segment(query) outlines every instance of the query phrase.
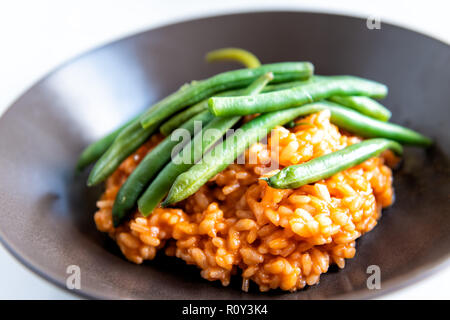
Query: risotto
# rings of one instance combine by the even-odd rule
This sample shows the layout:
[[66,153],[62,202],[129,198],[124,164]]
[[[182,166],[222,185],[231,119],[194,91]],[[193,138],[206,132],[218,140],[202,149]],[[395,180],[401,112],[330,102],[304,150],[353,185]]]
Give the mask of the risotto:
[[273,130],[265,143],[255,143],[245,153],[246,158],[256,159],[256,163],[234,163],[218,174],[192,196],[170,208],[157,208],[146,218],[136,209],[131,218],[114,228],[112,218],[112,208],[117,192],[145,155],[164,138],[160,135],[154,135],[132,155],[127,158],[107,180],[105,191],[97,203],[98,209],[94,217],[97,228],[114,239],[127,259],[138,264],[146,260],[152,260],[159,250],[170,256],[175,256],[199,268],[201,276],[210,281],[219,280],[225,286],[229,284],[231,275],[242,275],[242,289],[248,291],[249,281],[254,281],[262,292],[277,288],[290,291],[317,284],[322,273],[326,273],[332,263],[342,269],[345,265],[345,260],[355,256],[355,240],[375,227],[383,209],[393,202],[392,173],[387,164],[395,164],[395,156],[389,151],[326,179],[294,189],[275,189],[259,178],[273,174],[268,170],[277,158],[279,168],[299,164],[360,142],[360,138],[339,130],[336,126],[330,123],[330,112],[325,110],[297,120],[298,125],[290,129],[279,126]]

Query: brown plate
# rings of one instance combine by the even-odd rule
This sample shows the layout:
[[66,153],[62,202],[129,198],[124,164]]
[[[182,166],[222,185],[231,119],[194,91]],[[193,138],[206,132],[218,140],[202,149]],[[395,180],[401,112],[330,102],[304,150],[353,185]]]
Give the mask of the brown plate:
[[[30,269],[59,286],[65,287],[68,265],[78,265],[81,269],[81,289],[73,292],[96,298],[223,299],[265,298],[276,299],[341,298],[368,298],[413,282],[448,262],[450,243],[449,180],[450,124],[450,48],[445,44],[420,34],[384,23],[380,30],[367,30],[366,20],[335,15],[292,12],[265,12],[228,15],[184,22],[144,32],[96,49],[65,64],[37,83],[14,103],[0,120],[0,238],[9,250]],[[294,293],[277,291],[261,294],[253,284],[249,293],[240,292],[240,279],[234,279],[228,288],[203,280],[196,268],[160,254],[157,259],[140,266],[127,262],[114,244],[107,236],[96,231],[93,219],[95,201],[102,190],[85,188],[86,175],[75,176],[73,168],[80,151],[89,143],[158,99],[175,90],[186,81],[203,78],[236,66],[224,64],[208,65],[202,60],[206,51],[225,46],[244,47],[254,52],[265,62],[309,60],[314,63],[318,74],[353,74],[383,82],[390,87],[389,97],[384,102],[393,112],[393,121],[420,131],[434,139],[437,144],[428,151],[412,148],[406,148],[403,166],[395,174],[396,203],[384,212],[381,221],[375,229],[357,241],[357,254],[342,271],[332,268],[328,274],[322,276],[319,285]],[[377,265],[381,268],[382,290],[368,290],[366,285],[368,265]]]

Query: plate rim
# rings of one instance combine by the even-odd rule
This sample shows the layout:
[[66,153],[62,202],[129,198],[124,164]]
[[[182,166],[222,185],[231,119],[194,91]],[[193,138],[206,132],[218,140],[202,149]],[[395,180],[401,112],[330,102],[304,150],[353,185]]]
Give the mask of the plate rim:
[[[210,15],[192,16],[185,18],[177,19],[152,27],[143,29],[134,33],[129,34],[86,50],[57,65],[37,80],[27,87],[8,105],[0,116],[0,126],[5,117],[20,100],[24,96],[29,92],[65,67],[89,55],[112,45],[116,45],[122,42],[141,36],[147,32],[180,25],[186,23],[197,21],[234,16],[241,16],[251,14],[303,14],[329,16],[362,21],[365,19],[360,16],[352,15],[342,13],[304,10],[291,10],[270,8],[272,9],[250,10],[244,10],[228,13],[215,13]],[[427,263],[415,270],[408,273],[383,282],[382,289],[369,291],[363,290],[359,290],[348,293],[340,294],[330,298],[330,300],[357,300],[378,298],[394,292],[426,279],[435,274],[440,270],[450,266],[450,252],[431,262]],[[56,287],[79,298],[96,299],[119,299],[100,294],[94,288],[69,290],[66,286],[65,281],[60,279],[49,271],[45,271],[35,263],[20,253],[20,249],[14,247],[6,238],[0,225],[0,243],[15,260],[20,263],[37,276]],[[434,40],[450,49],[450,44],[430,35],[389,22],[383,22],[383,24],[395,28],[414,33],[419,36]],[[270,299],[262,293],[261,299]],[[184,300],[193,300],[193,298],[188,298]],[[152,300],[150,296],[148,299]]]

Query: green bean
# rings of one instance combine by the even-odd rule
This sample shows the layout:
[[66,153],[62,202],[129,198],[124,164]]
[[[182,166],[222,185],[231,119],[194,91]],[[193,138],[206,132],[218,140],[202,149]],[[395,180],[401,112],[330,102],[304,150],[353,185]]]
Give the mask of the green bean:
[[304,116],[324,110],[329,110],[331,114],[331,122],[341,128],[366,138],[374,138],[376,137],[394,140],[401,143],[426,147],[432,144],[431,140],[420,133],[396,124],[380,121],[369,117],[347,108],[328,101],[321,101],[300,107],[299,116]]
[[[142,196],[138,201],[138,209],[145,217],[152,212],[165,196],[178,175],[184,172],[198,162],[204,153],[223,136],[225,132],[239,121],[240,117],[236,116],[234,117],[219,117],[212,120],[204,129],[204,133],[201,132],[195,135],[193,140],[190,144],[185,146],[181,152],[165,167],[151,184]],[[249,86],[246,93],[250,95],[259,93],[262,89],[274,76],[269,73],[262,76]]]
[[328,76],[304,85],[284,90],[261,94],[254,97],[211,97],[208,102],[211,113],[217,116],[244,115],[259,113],[263,113],[295,107],[308,103],[328,98],[337,95],[345,96],[350,95],[365,95],[373,97],[384,97],[387,93],[387,88],[385,85],[369,80],[351,76]]
[[378,120],[383,121],[388,121],[391,116],[391,112],[377,101],[368,97],[362,96],[332,96],[328,100],[353,109],[363,114]]
[[[174,139],[174,135],[166,138],[150,151],[139,164],[121,187],[116,197],[112,212],[114,226],[117,227],[129,211],[135,207],[137,200],[142,193],[149,182],[165,165],[170,159],[172,149],[180,143]],[[209,111],[205,110],[190,119],[180,126],[180,128],[188,131],[191,136],[194,134],[195,127],[199,122],[203,125],[209,123],[214,117]]]
[[270,187],[281,189],[298,188],[304,185],[328,178],[339,172],[355,166],[369,159],[378,155],[383,151],[387,149],[391,149],[399,155],[403,154],[401,145],[394,141],[386,139],[370,139],[349,146],[343,149],[313,159],[307,162],[298,165],[294,165],[284,168],[270,178],[260,178],[266,181]]
[[81,171],[91,164],[98,160],[114,141],[115,139],[124,128],[137,119],[137,116],[127,122],[123,125],[117,129],[98,140],[92,143],[84,149],[79,158],[75,169],[79,172]]
[[223,170],[230,164],[252,144],[266,136],[271,129],[278,125],[282,125],[293,120],[303,113],[303,107],[298,107],[264,114],[246,123],[232,135],[228,137],[225,141],[215,147],[204,156],[202,162],[194,165],[187,171],[178,176],[170,189],[167,197],[162,204],[162,206],[167,206],[185,199],[194,193],[211,178]]
[[191,84],[182,86],[179,90],[160,101],[147,111],[141,118],[141,123],[144,128],[147,128],[155,123],[159,123],[188,105],[193,104],[218,92],[246,86],[260,76],[268,72],[273,72],[274,76],[274,82],[282,82],[306,79],[312,75],[313,71],[313,65],[308,62],[287,62],[283,63],[268,64],[254,69],[242,69],[225,72],[214,76],[205,80],[192,82]]
[[261,64],[259,60],[255,55],[248,51],[238,48],[224,48],[218,49],[207,53],[206,58],[207,62],[224,61],[236,61],[248,68],[255,68],[260,66]]
[[[391,112],[385,107],[375,100],[369,97],[363,96],[333,96],[327,99],[342,105],[353,109],[361,113],[376,119],[383,121],[388,121],[391,116]],[[327,80],[327,76],[322,76],[316,75],[305,81],[296,81],[274,85],[270,85],[265,88],[263,92],[279,91],[280,90],[293,88],[297,86],[303,86],[309,83]]]
[[158,129],[158,125],[153,125],[144,130],[140,124],[139,119],[137,119],[124,128],[116,138],[113,143],[97,162],[90,173],[87,184],[90,186],[96,185],[102,182],[116,170],[123,160],[127,157],[146,141],[150,136],[154,132]]
[[[200,112],[208,109],[208,98],[207,98],[182,111],[171,118],[164,123],[160,128],[160,132],[166,136],[167,136],[174,130],[182,123],[191,117]],[[278,84],[268,85],[261,92],[270,92],[274,91],[287,89],[302,85],[303,85],[310,80],[306,80],[302,81],[295,81]],[[214,95],[218,97],[223,96],[240,96],[245,95],[246,88],[242,89],[230,90]]]

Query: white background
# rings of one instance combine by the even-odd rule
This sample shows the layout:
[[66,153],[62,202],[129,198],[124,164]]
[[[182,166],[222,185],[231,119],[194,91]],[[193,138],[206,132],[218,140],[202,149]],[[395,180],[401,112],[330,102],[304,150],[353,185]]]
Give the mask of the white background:
[[[0,114],[22,93],[37,80],[59,64],[89,49],[133,33],[172,22],[221,13],[261,10],[301,10],[340,13],[363,17],[375,15],[381,17],[381,21],[393,23],[430,35],[450,44],[449,0],[405,1],[381,0],[373,1],[347,0],[340,1],[324,0],[303,1],[299,0],[286,1],[244,0],[167,0],[163,1],[113,0],[38,0],[1,0],[0,5]],[[17,262],[0,245],[0,299],[72,299],[77,297],[55,287],[33,274]],[[450,299],[450,267],[416,284],[383,297],[389,299]]]

